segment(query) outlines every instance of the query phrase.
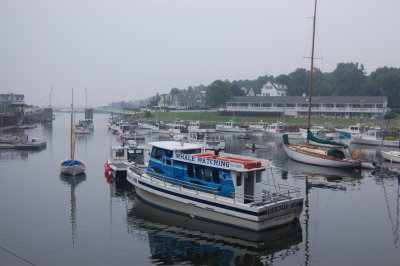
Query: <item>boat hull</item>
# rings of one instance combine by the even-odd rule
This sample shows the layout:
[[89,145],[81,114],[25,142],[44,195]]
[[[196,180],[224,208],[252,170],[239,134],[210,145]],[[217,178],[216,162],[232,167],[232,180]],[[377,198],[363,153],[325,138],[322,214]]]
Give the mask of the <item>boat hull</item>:
[[175,184],[170,184],[154,178],[150,181],[133,172],[128,170],[127,180],[135,186],[137,195],[145,202],[156,207],[176,213],[198,219],[231,226],[257,232],[280,226],[291,222],[299,217],[301,213],[303,205],[303,198],[290,199],[273,203],[262,209],[260,213],[253,213],[256,208],[241,208],[233,202],[229,204],[227,201],[219,200],[217,196],[207,192],[208,196],[203,193],[180,187]]
[[75,176],[84,173],[86,169],[86,167],[84,166],[74,165],[76,166],[62,166],[60,167],[60,171],[63,175],[64,174]]
[[358,137],[354,135],[352,135],[351,138],[351,143],[366,145],[375,146],[380,146],[393,147],[400,148],[400,140],[395,141],[383,140],[383,141],[379,139],[369,139],[365,137]]
[[381,149],[381,155],[384,160],[397,163],[400,163],[400,152],[396,151],[382,151]]
[[328,156],[321,156],[309,154],[307,154],[304,152],[297,151],[293,148],[297,146],[298,145],[283,145],[284,149],[287,154],[292,160],[307,164],[323,166],[327,167],[344,168],[357,168],[361,166],[361,162],[357,160],[348,159],[342,160],[337,160],[333,158],[329,158]]
[[264,135],[267,137],[272,138],[283,138],[281,137],[285,134],[288,135],[289,139],[303,139],[303,137],[302,133],[298,132],[292,132],[294,133],[286,132],[280,132],[264,131]]

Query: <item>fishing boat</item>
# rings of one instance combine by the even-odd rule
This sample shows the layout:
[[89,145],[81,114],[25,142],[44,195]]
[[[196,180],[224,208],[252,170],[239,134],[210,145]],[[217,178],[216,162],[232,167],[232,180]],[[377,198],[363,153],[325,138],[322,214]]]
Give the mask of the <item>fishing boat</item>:
[[260,122],[257,124],[250,124],[249,126],[249,130],[252,131],[263,131],[264,129],[264,122],[260,121],[262,122]]
[[[310,145],[308,137],[306,144],[289,144],[289,135],[285,134],[282,136],[283,140],[283,146],[286,153],[291,159],[303,163],[328,167],[345,168],[357,168],[361,167],[362,163],[360,160],[356,160],[351,158],[347,158],[343,150],[334,148],[321,148]],[[315,0],[314,8],[312,41],[311,60],[309,89],[308,94],[308,117],[307,124],[308,134],[312,135],[311,130],[311,115],[312,101],[314,62],[314,53],[315,31],[317,0]],[[313,141],[320,142],[329,143],[332,141],[326,140],[319,140],[313,137]]]
[[179,123],[169,123],[171,124],[167,124],[168,129],[170,136],[173,136],[177,134],[181,134],[188,133],[188,129],[187,129],[186,125]]
[[276,183],[263,181],[262,174],[271,169],[270,161],[220,152],[206,153],[201,145],[195,144],[170,141],[151,142],[151,152],[147,168],[139,168],[133,165],[128,168],[127,180],[134,185],[137,194],[145,203],[173,212],[199,219],[232,226],[256,232],[286,224],[298,219],[302,211],[303,203],[299,188],[283,185],[272,185]]
[[246,128],[241,127],[237,125],[232,121],[228,121],[230,122],[225,122],[221,124],[217,124],[216,127],[216,131],[228,132],[232,132],[245,133],[248,131]]
[[303,138],[301,132],[286,132],[284,128],[285,128],[285,123],[279,122],[275,123],[273,123],[269,125],[264,128],[264,134],[266,137],[273,138],[283,138],[281,137],[285,134],[289,135],[291,139],[299,139]]
[[351,135],[351,138],[350,143],[354,143],[358,144],[374,146],[380,146],[391,147],[400,148],[400,140],[389,140],[383,139],[383,135],[381,132],[374,130],[370,130],[365,134],[357,134]]
[[74,176],[77,175],[84,173],[86,169],[86,164],[82,161],[78,159],[75,158],[75,140],[74,125],[75,127],[74,120],[73,98],[73,89],[72,91],[72,96],[71,111],[70,132],[70,158],[63,160],[60,164],[60,168],[61,174],[66,174]]
[[342,139],[351,139],[352,135],[366,136],[366,132],[364,129],[363,125],[359,124],[355,124],[357,125],[351,125],[347,128],[343,129],[335,129],[335,133],[336,131],[339,135],[339,138]]
[[198,144],[202,144],[205,149],[208,150],[220,149],[223,150],[225,149],[225,141],[223,137],[219,134],[214,131],[212,131],[205,129],[198,129],[197,131],[191,132],[188,135],[188,141],[189,143]]
[[126,178],[127,174],[127,170],[129,162],[128,159],[128,147],[126,146],[113,146],[110,150],[110,156],[104,165],[105,172],[109,174],[108,175],[117,179],[122,179]]

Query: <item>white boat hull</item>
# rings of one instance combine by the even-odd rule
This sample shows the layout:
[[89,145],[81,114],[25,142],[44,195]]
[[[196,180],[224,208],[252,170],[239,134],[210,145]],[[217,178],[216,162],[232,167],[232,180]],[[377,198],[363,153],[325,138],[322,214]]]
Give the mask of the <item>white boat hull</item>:
[[381,155],[383,159],[391,162],[400,163],[400,152],[398,151],[382,151],[381,149]]
[[230,127],[218,126],[217,124],[216,129],[216,131],[227,132],[234,132],[241,133],[245,133],[248,131],[244,128],[236,127]]
[[191,189],[187,189],[181,186],[156,179],[137,174],[129,169],[127,178],[129,182],[134,185],[138,196],[151,205],[170,211],[192,217],[217,223],[224,224],[252,231],[261,231],[270,228],[276,227],[290,222],[299,217],[301,213],[303,204],[303,198],[289,199],[266,205],[262,207],[251,207],[248,205],[236,203],[232,199],[210,193],[202,192]]
[[291,132],[293,133],[287,132],[280,132],[264,131],[264,135],[267,137],[274,138],[282,138],[283,135],[286,134],[288,135],[289,139],[303,139],[303,136],[301,132]]
[[301,148],[301,145],[288,145],[290,146],[284,144],[284,149],[287,154],[292,160],[307,164],[323,166],[327,167],[344,168],[356,168],[361,166],[361,162],[357,160],[349,159],[335,159],[327,156],[323,156],[315,154],[310,153],[308,154],[304,152],[297,151],[295,148],[296,146]]
[[363,136],[357,137],[356,135],[352,135],[351,138],[351,143],[366,145],[375,146],[380,146],[393,147],[400,148],[400,140],[394,141],[385,140],[383,141],[379,139],[371,139]]

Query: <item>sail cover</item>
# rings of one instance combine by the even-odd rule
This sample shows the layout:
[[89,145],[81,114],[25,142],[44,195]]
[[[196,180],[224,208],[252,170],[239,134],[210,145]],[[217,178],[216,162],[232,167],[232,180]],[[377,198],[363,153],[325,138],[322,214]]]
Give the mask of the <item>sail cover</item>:
[[328,144],[338,146],[345,146],[343,145],[345,144],[334,141],[326,139],[321,139],[314,136],[310,129],[307,129],[307,139],[314,142],[322,144]]

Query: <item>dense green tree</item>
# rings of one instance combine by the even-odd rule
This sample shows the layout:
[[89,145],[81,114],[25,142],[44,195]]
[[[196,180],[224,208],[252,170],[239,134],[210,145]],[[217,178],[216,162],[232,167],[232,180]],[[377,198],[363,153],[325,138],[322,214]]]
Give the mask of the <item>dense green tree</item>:
[[234,82],[230,84],[230,90],[233,96],[245,96],[245,92],[241,89],[237,82]]
[[400,104],[399,105],[400,97],[400,69],[394,68],[382,67],[384,68],[379,68],[374,72],[372,72],[368,78],[368,82],[364,88],[365,92],[369,95],[382,95],[388,97],[388,105],[393,108],[398,108]]
[[345,96],[356,95],[362,95],[362,88],[363,84],[366,80],[366,77],[364,67],[361,63],[360,67],[358,63],[339,63],[333,73],[336,79],[336,89],[339,95]]
[[304,94],[307,94],[308,90],[309,77],[309,73],[307,73],[306,69],[300,68],[298,68],[293,72],[288,75],[289,79],[289,83],[284,85],[288,85],[288,95],[293,96],[300,96]]
[[181,94],[182,93],[181,90],[180,90],[177,88],[173,88],[170,90],[170,94],[172,95],[177,94]]
[[206,92],[206,104],[209,106],[213,107],[217,107],[225,104],[228,99],[231,98],[232,95],[229,84],[221,80],[217,80],[207,87]]

